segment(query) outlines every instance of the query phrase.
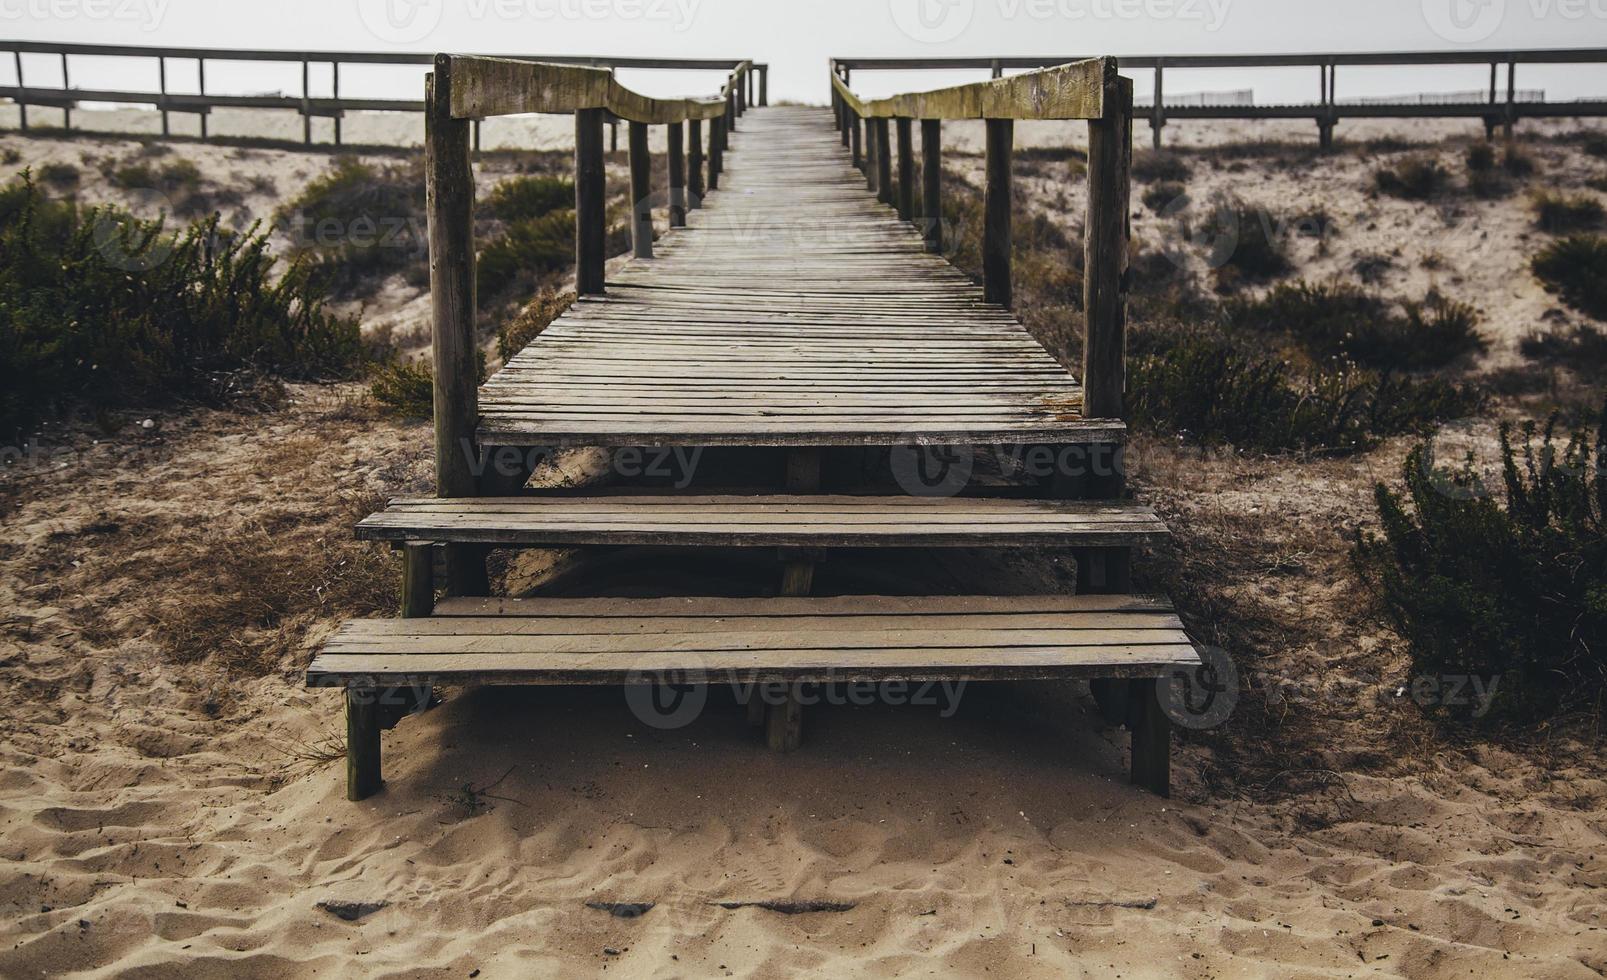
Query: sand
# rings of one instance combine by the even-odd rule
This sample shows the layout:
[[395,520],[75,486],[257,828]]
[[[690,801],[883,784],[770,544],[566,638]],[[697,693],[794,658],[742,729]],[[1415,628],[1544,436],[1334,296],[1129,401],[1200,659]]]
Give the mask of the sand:
[[[397,569],[382,550],[350,541],[349,524],[386,496],[428,487],[428,427],[377,419],[354,386],[300,387],[264,413],[187,410],[119,418],[120,428],[53,430],[46,453],[0,470],[0,691],[0,976],[271,977],[806,976],[1590,978],[1607,973],[1602,890],[1607,881],[1601,746],[1560,732],[1522,744],[1478,745],[1445,736],[1397,691],[1405,661],[1348,575],[1344,533],[1371,523],[1370,482],[1393,475],[1408,444],[1398,440],[1355,460],[1302,463],[1197,453],[1146,438],[1135,445],[1138,490],[1180,529],[1176,551],[1215,605],[1264,634],[1253,655],[1235,650],[1255,692],[1228,730],[1179,735],[1172,802],[1125,785],[1126,735],[1101,723],[1078,685],[1008,685],[968,690],[953,718],[924,707],[825,707],[809,712],[804,749],[783,759],[766,752],[722,696],[689,728],[663,732],[636,719],[621,692],[460,690],[385,736],[387,790],[361,805],[345,802],[338,696],[302,690],[297,679],[312,650],[344,615],[387,614]],[[1335,270],[1385,231],[1405,254],[1460,254],[1444,223],[1363,194],[1371,162],[1350,155],[1302,173],[1197,174],[1266,201],[1322,200],[1347,220],[1329,255],[1302,261]],[[1493,339],[1511,338],[1543,301],[1510,277],[1515,259],[1494,248],[1439,281],[1485,307]],[[921,564],[930,581],[998,590],[1064,587],[1065,570],[1047,555],[947,556]],[[221,148],[210,173],[261,167],[287,196],[321,158],[273,150],[243,161]],[[1524,218],[1522,200],[1479,206],[1469,220],[1506,242]],[[4,136],[0,144],[38,156],[83,152],[87,143]],[[853,908],[792,914],[713,902],[833,902]],[[384,905],[352,923],[319,907],[331,901]],[[618,918],[586,902],[655,903],[638,918]],[[399,294],[377,315],[419,316],[419,297]],[[1412,261],[1391,292],[1423,286]]]

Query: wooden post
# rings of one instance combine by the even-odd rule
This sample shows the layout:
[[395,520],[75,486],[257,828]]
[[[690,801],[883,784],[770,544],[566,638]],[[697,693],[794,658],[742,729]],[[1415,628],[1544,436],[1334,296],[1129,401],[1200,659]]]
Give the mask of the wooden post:
[[768,65],[764,65],[759,68],[759,105],[762,107],[768,107]]
[[731,134],[737,131],[736,90],[734,77],[732,81],[727,87],[726,98],[725,125],[724,129],[725,137],[725,149],[729,149]]
[[631,200],[631,233],[634,258],[653,258],[653,242],[651,168],[651,156],[649,151],[648,128],[646,124],[632,121],[629,125],[629,157]]
[[686,187],[684,139],[684,123],[677,122],[667,125],[669,187],[669,225],[673,228],[685,227],[687,218],[687,191]]
[[167,93],[166,80],[166,57],[158,57],[159,75],[159,90],[161,98],[161,112],[162,133],[164,137],[170,136],[170,128],[169,113],[166,100]]
[[[204,96],[206,92],[205,59],[200,57],[197,61],[198,73],[198,93]],[[208,129],[209,107],[203,105],[200,110],[200,135],[202,140],[206,141],[208,137]]]
[[433,614],[435,601],[434,588],[433,548],[430,544],[408,543],[403,546],[404,569],[400,618],[426,618]]
[[1165,124],[1164,99],[1164,67],[1161,61],[1157,60],[1155,68],[1155,87],[1151,118],[1152,136],[1152,145],[1155,150],[1159,150],[1162,145],[1162,130]]
[[984,298],[986,302],[999,304],[1008,308],[1013,303],[1012,270],[1012,185],[1013,121],[1008,119],[987,119],[986,124],[986,180],[984,200],[985,219],[983,241]]
[[[451,117],[451,58],[439,54],[426,84],[426,181],[433,331],[434,405],[437,493],[442,498],[474,497],[478,491],[474,467],[480,358],[476,332],[475,257],[473,237],[473,181],[467,122]],[[466,546],[448,547],[448,590],[455,596],[488,594],[483,549]]]
[[599,295],[605,292],[606,230],[606,177],[603,147],[604,109],[584,109],[576,112],[576,163],[575,167],[576,213],[576,292],[578,296]]
[[302,96],[300,110],[303,117],[304,135],[304,144],[310,145],[312,141],[311,128],[310,101],[310,63],[306,60],[302,60]]
[[890,205],[894,204],[894,189],[892,179],[892,166],[894,151],[890,137],[890,124],[886,117],[874,119],[876,131],[877,159],[876,161],[878,194],[877,199],[882,203]]
[[862,170],[866,169],[864,157],[865,149],[862,145],[861,124],[858,114],[851,107],[847,110],[849,121],[849,129],[852,163],[855,168]]
[[710,192],[719,190],[719,177],[723,168],[723,152],[724,136],[723,132],[725,121],[724,116],[717,116],[710,120],[709,149],[707,187]]
[[353,802],[364,800],[379,792],[383,785],[381,765],[380,690],[372,687],[350,687],[345,691],[347,723],[347,799]]
[[[801,743],[802,725],[802,708],[799,685],[794,684],[787,687],[786,696],[781,703],[766,705],[765,716],[767,745],[772,751],[789,752],[796,750]],[[819,447],[789,449],[786,465],[785,484],[789,494],[818,493],[821,488],[823,453]],[[814,557],[811,553],[782,550],[783,571],[780,594],[784,596],[807,596],[811,594],[815,564]]]
[[900,220],[907,221],[914,221],[914,153],[913,148],[912,119],[900,117],[896,121],[898,145],[898,181],[896,201]]
[[472,121],[472,153],[474,158],[477,159],[481,156],[481,142],[482,120],[477,118]]
[[990,66],[990,77],[995,80],[1002,78],[1003,74],[1002,62],[998,59],[992,59]]
[[60,61],[63,80],[62,86],[64,95],[63,110],[63,128],[70,131],[71,123],[71,101],[65,97],[70,96],[70,82],[68,60],[68,55],[63,51],[60,55]]
[[837,95],[839,132],[840,142],[843,148],[849,148],[852,142],[850,134],[854,121],[853,113],[847,101]]
[[[337,104],[332,110],[333,136],[335,145],[340,146],[342,142],[342,111],[339,107],[340,63],[336,61],[331,61],[332,75],[332,98]],[[479,151],[479,129],[477,121],[475,131],[475,152]]]
[[693,119],[688,122],[689,166],[687,184],[689,209],[699,209],[703,207],[704,185],[704,177],[703,172],[704,164],[702,119]]
[[1171,724],[1159,702],[1157,680],[1149,678],[1132,681],[1130,685],[1129,724],[1131,731],[1131,782],[1163,798],[1170,798],[1170,746]]
[[1106,83],[1106,116],[1089,122],[1089,195],[1085,239],[1085,335],[1083,373],[1085,418],[1125,419],[1125,370],[1131,152],[1132,82],[1117,76],[1113,62]]
[[29,127],[25,84],[22,59],[20,50],[14,50],[14,61],[17,78],[18,95],[17,104],[19,111],[19,123],[21,131],[27,131]]
[[942,203],[941,199],[942,179],[941,119],[922,120],[923,190],[922,205],[926,251],[933,253],[941,253],[944,247],[942,224]]
[[877,145],[877,130],[874,119],[867,117],[864,121],[864,170],[868,192],[879,195],[879,171],[877,160],[882,152]]
[[1503,127],[1503,134],[1505,141],[1512,141],[1516,109],[1515,104],[1515,83],[1516,61],[1509,61],[1508,66],[1506,101],[1506,109]]
[[608,123],[610,135],[610,153],[616,153],[619,151],[619,128],[617,119],[610,119]]

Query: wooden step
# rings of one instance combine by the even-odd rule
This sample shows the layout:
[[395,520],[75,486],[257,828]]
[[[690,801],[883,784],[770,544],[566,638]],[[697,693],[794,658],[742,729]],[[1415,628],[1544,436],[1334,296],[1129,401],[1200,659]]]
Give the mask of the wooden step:
[[647,679],[660,671],[709,681],[792,682],[955,679],[1152,678],[1200,661],[1177,616],[1163,599],[1127,596],[1040,597],[551,599],[454,599],[443,602],[429,619],[361,620],[345,623],[307,669],[309,686],[406,685],[427,682],[470,682],[529,685],[612,685]]
[[1150,507],[1105,502],[975,498],[928,498],[881,496],[663,496],[444,498],[404,498],[391,501],[386,510],[359,523],[356,534],[366,540],[495,544],[512,546],[651,545],[758,547],[978,547],[1035,546],[1122,548],[1160,541],[1169,531]]

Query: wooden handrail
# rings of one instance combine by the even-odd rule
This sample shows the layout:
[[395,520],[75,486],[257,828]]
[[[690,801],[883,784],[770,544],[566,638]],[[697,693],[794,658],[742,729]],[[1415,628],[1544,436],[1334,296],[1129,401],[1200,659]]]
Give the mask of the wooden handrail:
[[1005,78],[874,100],[861,100],[835,70],[830,73],[835,95],[861,118],[893,118],[953,120],[971,119],[1056,120],[1098,119],[1104,115],[1108,80],[1116,74],[1116,58],[1094,58]]
[[719,95],[707,98],[662,99],[641,95],[619,83],[611,71],[591,67],[474,56],[449,56],[453,75],[451,110],[454,119],[478,119],[517,113],[568,113],[600,108],[625,121],[651,125],[665,125],[695,120],[708,120],[726,114],[730,97],[752,69],[752,61],[737,63]]
[[[1126,283],[1129,265],[1129,206],[1133,109],[1131,80],[1120,76],[1117,59],[1105,57],[1056,66],[1025,74],[932,91],[866,101],[853,93],[835,61],[831,64],[832,110],[856,166],[864,165],[868,187],[884,203],[897,205],[899,216],[921,226],[927,249],[936,252],[943,248],[941,130],[943,120],[985,120],[986,169],[982,255],[984,299],[1005,307],[1012,306],[1012,154],[1015,120],[1086,120],[1089,125],[1089,200],[1084,239],[1084,292],[1083,411],[1086,418],[1125,418]],[[923,166],[922,215],[913,215],[914,168],[913,120],[921,120]],[[898,187],[893,188],[889,120],[896,121]],[[1120,497],[1119,477],[1096,490],[1098,496]]]

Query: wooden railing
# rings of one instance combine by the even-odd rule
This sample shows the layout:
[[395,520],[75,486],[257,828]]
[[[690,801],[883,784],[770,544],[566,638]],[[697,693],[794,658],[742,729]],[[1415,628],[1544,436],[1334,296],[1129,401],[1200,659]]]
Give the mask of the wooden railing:
[[[628,122],[633,254],[651,258],[653,246],[649,126],[667,126],[670,221],[672,228],[685,225],[687,208],[700,208],[705,186],[716,190],[731,132],[747,109],[754,66],[747,60],[736,65],[718,95],[699,99],[655,99],[630,91],[604,69],[493,58],[439,54],[426,81],[426,172],[435,374],[434,405],[438,494],[444,498],[513,493],[517,486],[497,486],[495,473],[475,473],[479,352],[476,329],[472,151],[469,128],[473,120],[515,113],[571,114],[575,117],[576,293],[584,297],[605,291],[606,195],[603,132],[606,117]],[[469,556],[456,563],[451,577],[458,594],[485,594],[483,562]],[[707,123],[707,156],[703,151]]]
[[[433,54],[318,51],[300,51],[78,44],[0,39],[0,52],[11,51],[18,84],[0,87],[0,96],[18,105],[20,128],[29,129],[29,105],[62,109],[65,128],[71,128],[71,111],[82,102],[154,105],[161,113],[163,136],[170,135],[170,112],[198,114],[201,137],[206,140],[208,116],[216,108],[277,109],[295,111],[302,115],[304,143],[313,143],[312,119],[331,118],[335,145],[342,143],[341,122],[345,113],[360,111],[426,111],[422,100],[341,96],[341,65],[415,66],[435,64]],[[288,63],[301,65],[301,95],[232,95],[207,92],[206,70],[208,61]],[[156,59],[158,71],[158,91],[73,89],[70,57],[126,57]],[[549,64],[615,69],[731,71],[737,60],[534,56],[496,56]],[[62,82],[59,86],[28,85],[24,71],[24,54],[59,56]],[[175,93],[168,90],[168,62],[172,60],[196,62],[199,93]],[[765,105],[768,101],[768,65],[755,65],[744,77],[744,98],[751,104]],[[316,64],[331,65],[331,96],[311,96],[311,67]],[[479,143],[476,124],[475,145]]]
[[[1021,75],[938,90],[874,100],[858,98],[834,63],[831,74],[832,104],[843,141],[866,174],[868,188],[923,230],[928,251],[943,250],[941,131],[943,120],[986,120],[986,174],[982,252],[985,299],[1007,307],[1012,304],[1011,163],[1015,120],[1086,120],[1089,125],[1088,175],[1089,193],[1085,240],[1084,292],[1086,324],[1083,364],[1084,416],[1090,418],[1124,418],[1126,306],[1133,82],[1119,74],[1115,58],[1099,58],[1053,67]],[[923,169],[920,215],[915,214],[913,121],[921,120]],[[897,183],[893,183],[890,120],[897,135]]]
[[[1424,52],[1131,56],[1121,57],[1123,68],[1154,70],[1156,96],[1143,115],[1149,121],[1155,146],[1159,148],[1166,119],[1315,119],[1323,147],[1331,146],[1336,123],[1343,118],[1477,118],[1483,121],[1489,134],[1500,124],[1509,138],[1514,123],[1523,118],[1607,116],[1607,97],[1576,101],[1520,101],[1517,97],[1517,67],[1521,64],[1607,64],[1607,48],[1504,50],[1453,50]],[[1320,96],[1316,102],[1298,104],[1166,106],[1164,96],[1165,69],[1282,68],[1318,68]],[[1488,99],[1449,103],[1397,102],[1343,103],[1334,98],[1338,67],[1421,66],[1448,66],[1452,65],[1489,65]],[[854,70],[989,70],[996,79],[1006,70],[1039,69],[1076,60],[1062,57],[957,58],[846,58],[832,60],[833,73],[848,83]],[[1506,66],[1504,91],[1499,84],[1501,66]]]

